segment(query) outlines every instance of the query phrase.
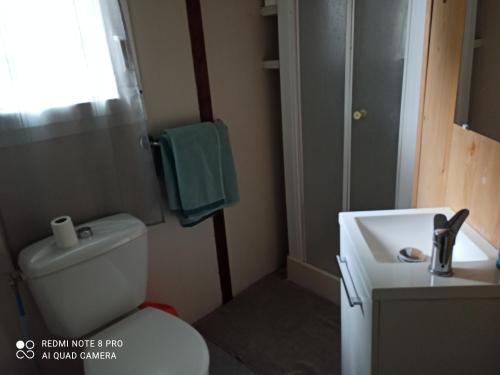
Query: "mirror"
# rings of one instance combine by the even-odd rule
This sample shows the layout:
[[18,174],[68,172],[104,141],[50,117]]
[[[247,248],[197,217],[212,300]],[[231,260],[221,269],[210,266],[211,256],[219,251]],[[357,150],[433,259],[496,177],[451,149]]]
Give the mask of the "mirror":
[[468,0],[463,43],[455,116],[455,124],[474,131],[500,142],[500,23],[498,19],[500,12],[500,0]]

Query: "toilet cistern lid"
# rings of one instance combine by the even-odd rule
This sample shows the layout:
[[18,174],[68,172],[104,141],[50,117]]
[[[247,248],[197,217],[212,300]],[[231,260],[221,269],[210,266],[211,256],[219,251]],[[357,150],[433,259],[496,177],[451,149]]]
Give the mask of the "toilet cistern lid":
[[62,250],[56,244],[53,236],[50,236],[23,249],[19,255],[18,262],[21,269],[25,277],[30,278],[35,278],[39,277],[68,268],[110,251],[121,245],[142,235],[146,232],[146,226],[138,219],[128,214],[122,213],[92,221],[84,224],[85,227],[90,227],[92,231],[92,235],[85,238],[81,238],[77,244],[71,248]]

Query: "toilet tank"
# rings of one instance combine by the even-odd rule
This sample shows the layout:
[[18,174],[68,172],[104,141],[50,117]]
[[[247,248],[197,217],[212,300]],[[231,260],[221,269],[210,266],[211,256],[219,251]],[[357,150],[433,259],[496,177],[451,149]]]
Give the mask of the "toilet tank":
[[91,237],[79,240],[78,244],[68,249],[61,249],[57,247],[52,236],[29,246],[19,254],[18,262],[20,267],[49,330],[53,334],[66,338],[80,337],[97,329],[131,311],[145,300],[147,277],[147,237],[145,225],[139,220],[128,214],[118,214],[80,225],[91,227],[93,233]]

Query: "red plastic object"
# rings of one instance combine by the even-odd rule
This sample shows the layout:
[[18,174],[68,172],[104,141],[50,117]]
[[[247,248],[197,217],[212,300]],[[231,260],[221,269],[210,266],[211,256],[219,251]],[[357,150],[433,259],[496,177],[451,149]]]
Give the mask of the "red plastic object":
[[143,309],[147,307],[150,307],[158,309],[175,316],[178,316],[178,313],[175,307],[168,305],[154,302],[146,301],[145,302],[138,306],[139,309]]

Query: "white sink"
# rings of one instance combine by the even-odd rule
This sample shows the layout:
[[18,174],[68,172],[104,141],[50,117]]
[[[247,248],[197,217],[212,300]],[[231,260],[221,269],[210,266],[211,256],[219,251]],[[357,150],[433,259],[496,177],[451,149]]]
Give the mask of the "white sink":
[[[421,250],[429,259],[432,251],[432,243],[433,223],[434,213],[423,213],[419,214],[407,215],[396,214],[392,215],[366,216],[357,217],[356,221],[371,253],[378,262],[398,262],[397,255],[400,250],[406,247],[413,247]],[[459,232],[456,241],[453,252],[453,262],[464,262],[485,261],[489,259],[483,250],[477,245],[463,232]]]
[[[341,228],[341,255],[350,267],[356,267],[363,286],[374,299],[392,299],[397,295],[406,298],[429,298],[429,287],[433,289],[432,294],[435,298],[443,298],[460,290],[461,296],[469,296],[475,298],[500,297],[500,272],[496,267],[498,251],[474,230],[466,221],[460,230],[455,243],[452,257],[453,277],[441,277],[430,274],[428,270],[431,254],[434,216],[438,213],[444,214],[449,219],[455,214],[450,208],[418,209],[345,212],[339,214],[339,221]],[[426,256],[425,262],[417,263],[400,263],[397,258],[399,251],[406,247],[413,247],[422,251]],[[474,288],[477,286],[486,286],[486,288]],[[459,287],[452,290],[448,287]]]

